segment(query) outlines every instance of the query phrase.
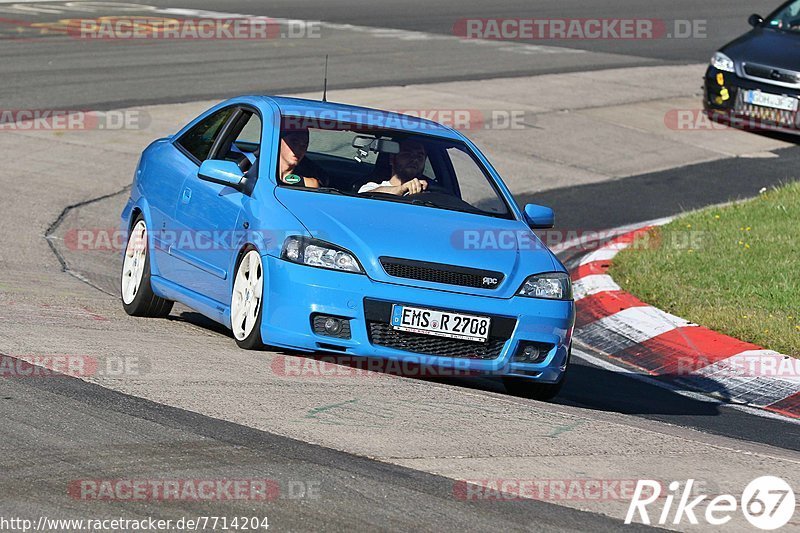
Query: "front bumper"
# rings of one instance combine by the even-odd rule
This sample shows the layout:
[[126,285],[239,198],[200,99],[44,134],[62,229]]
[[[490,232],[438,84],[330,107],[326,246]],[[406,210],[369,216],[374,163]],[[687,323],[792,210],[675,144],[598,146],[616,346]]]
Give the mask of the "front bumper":
[[800,134],[800,112],[784,111],[746,103],[743,97],[746,90],[757,90],[767,93],[800,98],[800,90],[773,85],[741,77],[735,73],[717,70],[714,66],[709,66],[704,77],[704,91],[703,104],[706,115],[713,120],[741,129],[756,131],[775,131],[785,133]]
[[[262,320],[262,340],[271,345],[307,351],[323,351],[399,361],[443,369],[455,369],[462,373],[521,376],[547,383],[558,382],[565,370],[575,316],[573,302],[517,297],[506,299],[491,298],[377,282],[364,275],[339,272],[299,265],[270,256],[265,256],[265,292]],[[504,338],[497,357],[487,358],[450,357],[406,351],[372,343],[368,325],[380,319],[383,307],[392,303],[401,303],[422,307],[445,309],[476,315],[489,315],[497,318],[497,338]],[[350,319],[351,338],[347,339],[335,338],[314,333],[310,316],[317,313]],[[511,362],[521,340],[553,345],[540,363]]]

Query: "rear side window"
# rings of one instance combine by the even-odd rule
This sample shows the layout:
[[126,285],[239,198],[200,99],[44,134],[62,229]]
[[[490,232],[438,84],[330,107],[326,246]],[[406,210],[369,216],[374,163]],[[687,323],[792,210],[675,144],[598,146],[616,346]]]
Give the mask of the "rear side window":
[[206,160],[214,143],[222,128],[234,111],[234,108],[226,108],[215,113],[205,119],[195,126],[182,136],[178,142],[183,148],[201,162]]

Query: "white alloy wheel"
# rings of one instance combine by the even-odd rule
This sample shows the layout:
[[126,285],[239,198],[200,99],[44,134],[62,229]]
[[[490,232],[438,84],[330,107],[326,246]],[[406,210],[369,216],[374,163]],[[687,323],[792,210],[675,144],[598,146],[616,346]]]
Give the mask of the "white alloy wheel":
[[134,227],[129,237],[125,253],[121,281],[121,294],[124,303],[130,305],[134,300],[140,289],[144,275],[146,261],[147,247],[147,229],[144,221],[140,220]]
[[231,316],[232,330],[236,339],[242,341],[248,338],[252,332],[257,322],[262,301],[263,285],[263,272],[261,258],[259,252],[255,250],[249,250],[240,262],[236,274],[233,290],[231,308]]

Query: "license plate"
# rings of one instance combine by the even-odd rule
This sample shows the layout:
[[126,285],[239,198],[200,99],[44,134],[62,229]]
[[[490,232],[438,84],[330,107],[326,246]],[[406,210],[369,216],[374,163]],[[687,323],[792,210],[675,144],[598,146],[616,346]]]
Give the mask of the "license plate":
[[393,305],[392,311],[391,324],[394,330],[465,340],[484,342],[488,339],[491,322],[491,318],[452,312],[432,310],[401,305]]
[[746,103],[788,111],[797,111],[798,107],[798,98],[790,97],[757,91],[749,90],[745,92],[744,99]]

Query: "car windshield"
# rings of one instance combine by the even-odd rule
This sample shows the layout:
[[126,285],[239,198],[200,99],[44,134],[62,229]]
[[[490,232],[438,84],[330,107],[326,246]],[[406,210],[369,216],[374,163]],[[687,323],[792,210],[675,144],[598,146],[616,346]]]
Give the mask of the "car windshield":
[[[475,155],[463,142],[403,131],[371,128],[340,123],[332,124],[328,123],[321,127],[282,127],[277,172],[279,185],[313,192],[354,196],[380,201],[409,203],[422,206],[506,218],[513,217],[495,182]],[[284,118],[283,124],[291,123],[293,117]]]
[[800,32],[800,0],[796,0],[780,8],[766,19],[765,26],[773,28],[796,32]]

